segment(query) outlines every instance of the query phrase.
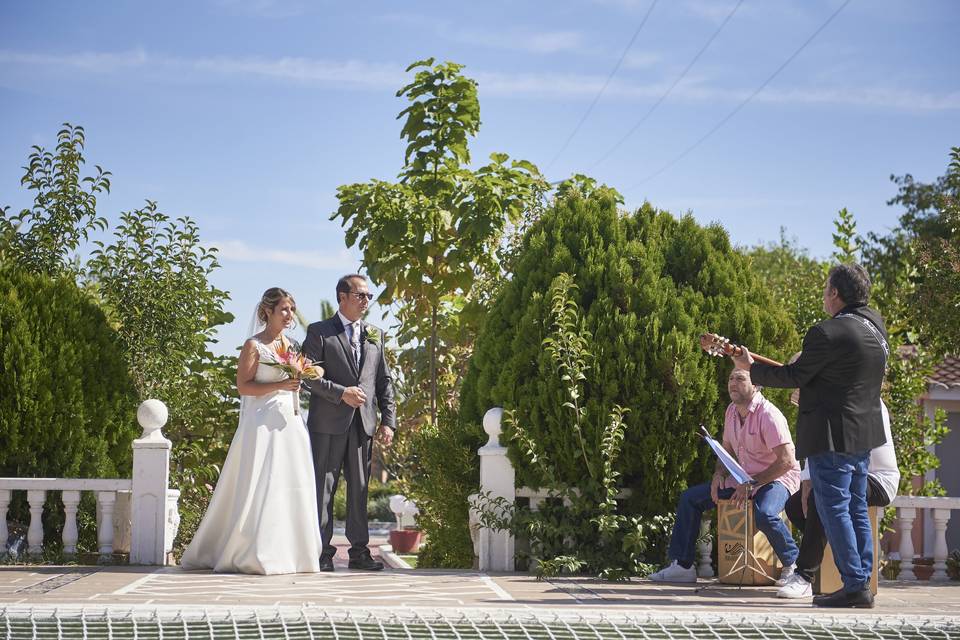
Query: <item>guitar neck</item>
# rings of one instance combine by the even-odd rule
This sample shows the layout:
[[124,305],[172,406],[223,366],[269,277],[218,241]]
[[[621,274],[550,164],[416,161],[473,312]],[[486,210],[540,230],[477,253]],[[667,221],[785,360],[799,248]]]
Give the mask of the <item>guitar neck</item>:
[[[780,367],[784,365],[777,361],[755,353],[750,354],[754,361],[762,363],[771,366]],[[734,349],[735,355],[741,355],[743,352],[741,347],[737,347]]]

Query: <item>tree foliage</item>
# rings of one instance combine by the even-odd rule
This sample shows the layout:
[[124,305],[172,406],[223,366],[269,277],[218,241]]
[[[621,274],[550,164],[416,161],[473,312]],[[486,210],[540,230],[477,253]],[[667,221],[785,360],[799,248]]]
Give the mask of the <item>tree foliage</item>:
[[0,267],[0,414],[0,475],[11,477],[112,477],[129,473],[131,458],[130,442],[138,432],[134,415],[137,397],[121,356],[119,336],[108,324],[103,313],[87,293],[79,289],[70,278],[27,274],[21,269],[7,265]]
[[428,346],[429,374],[427,378],[431,421],[436,421],[438,364],[441,333],[463,307],[479,272],[499,271],[495,253],[507,225],[518,220],[523,210],[538,198],[545,185],[535,166],[525,161],[510,161],[506,153],[492,153],[488,164],[471,170],[468,140],[479,132],[480,114],[476,81],[461,75],[462,65],[449,62],[435,65],[433,58],[413,63],[406,71],[417,70],[413,81],[396,92],[411,103],[397,116],[405,121],[400,136],[407,141],[404,164],[395,183],[378,180],[341,186],[338,190],[339,207],[332,219],[341,218],[346,229],[345,244],[361,248],[363,266],[373,281],[385,285],[378,301],[384,305],[399,302],[397,314],[401,329],[398,338],[401,345],[414,342]]
[[[56,345],[64,341],[62,358],[51,357],[42,362],[57,377],[52,389],[66,388],[62,399],[44,390],[46,379],[38,378],[41,388],[29,391],[54,402],[48,410],[42,402],[22,402],[17,417],[26,429],[35,429],[44,437],[59,438],[60,450],[45,457],[43,446],[31,448],[42,458],[24,454],[21,468],[6,475],[71,475],[91,478],[129,474],[130,437],[138,432],[131,413],[138,399],[159,398],[168,405],[171,417],[164,433],[174,441],[172,483],[181,489],[181,541],[188,540],[202,512],[236,425],[235,358],[217,358],[206,349],[216,326],[233,319],[222,310],[227,294],[210,285],[210,276],[217,267],[214,251],[201,246],[197,226],[188,218],[170,219],[149,200],[144,208],[121,214],[112,243],[96,242],[90,261],[84,266],[78,256],[93,230],[106,230],[108,221],[97,213],[97,195],[109,191],[111,174],[98,166],[96,176],[80,178],[85,138],[83,128],[66,124],[58,135],[58,146],[52,153],[35,146],[22,183],[36,193],[33,208],[10,217],[6,207],[0,216],[0,258],[19,269],[57,275],[53,285],[37,284],[34,303],[46,313],[46,302],[69,321],[90,318],[94,308],[109,335],[109,340],[84,328],[64,337],[59,326],[43,337],[52,345],[39,352],[31,342],[35,336],[14,332],[3,336],[13,342],[7,353],[58,353]],[[83,399],[95,404],[103,392],[100,385],[113,385],[129,404],[122,433],[109,414],[94,415],[75,406]],[[74,455],[76,447],[86,455],[88,464],[49,470],[45,463]],[[60,413],[56,413],[56,428],[50,428],[50,410],[73,416],[69,432],[62,433]],[[73,354],[74,338],[91,335],[89,349]],[[59,294],[82,285],[87,294]],[[90,368],[78,369],[77,356]],[[16,378],[22,384],[33,378]],[[5,393],[3,400],[18,398]]]
[[[946,174],[937,182],[938,190],[932,197],[936,213],[935,233],[919,234],[913,246],[917,261],[915,284],[909,298],[910,307],[920,312],[914,314],[920,340],[939,355],[960,354],[960,147],[953,147],[951,154],[951,161]],[[921,189],[926,198],[926,189]]]
[[82,127],[65,123],[58,133],[58,142],[55,151],[49,151],[39,146],[34,146],[20,184],[35,193],[33,206],[13,216],[9,216],[9,207],[0,208],[0,255],[29,272],[53,275],[77,270],[75,253],[82,242],[87,240],[91,231],[104,229],[107,221],[96,212],[97,194],[109,192],[111,174],[98,166],[96,175],[80,178],[80,170],[84,162],[85,133]]
[[[590,369],[581,389],[582,437],[588,451],[600,448],[610,407],[618,405],[626,409],[623,451],[613,464],[621,485],[634,488],[634,513],[653,515],[672,510],[677,494],[691,481],[701,481],[708,471],[708,457],[695,433],[700,423],[717,432],[728,400],[724,392],[727,366],[700,353],[697,338],[706,329],[748,344],[776,358],[797,338],[786,312],[773,305],[769,293],[751,273],[746,260],[731,248],[727,235],[720,227],[701,228],[689,215],[679,220],[647,204],[631,215],[620,214],[612,191],[596,191],[585,197],[576,192],[557,200],[525,235],[515,271],[492,306],[476,346],[462,394],[462,413],[468,421],[477,421],[489,407],[502,406],[512,411],[517,425],[554,461],[552,479],[531,464],[515,441],[509,446],[519,485],[543,486],[553,482],[576,487],[591,475],[566,404],[569,400],[562,375],[542,341],[550,333],[551,302],[545,294],[559,273],[576,274],[571,300],[581,310],[583,333],[589,335]],[[511,438],[517,431],[507,428],[504,437]]]
[[148,201],[146,207],[121,214],[112,244],[97,242],[89,264],[89,270],[105,303],[118,325],[130,371],[142,397],[156,397],[171,405],[178,405],[179,389],[188,372],[187,366],[207,357],[206,345],[212,339],[216,326],[232,320],[233,316],[222,311],[227,294],[209,284],[209,276],[218,266],[215,255],[216,249],[201,246],[197,225],[185,216],[174,221],[158,210],[156,202]]
[[808,328],[823,318],[822,289],[827,273],[827,264],[809,256],[808,252],[798,246],[796,240],[787,238],[785,229],[781,227],[779,242],[756,246],[744,251],[751,261],[751,271],[765,283],[777,305],[788,313],[792,319],[797,335],[803,336]]

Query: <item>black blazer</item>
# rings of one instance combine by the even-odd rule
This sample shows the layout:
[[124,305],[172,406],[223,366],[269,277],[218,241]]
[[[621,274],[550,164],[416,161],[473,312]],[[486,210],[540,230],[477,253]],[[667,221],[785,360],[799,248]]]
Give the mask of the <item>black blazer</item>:
[[[338,435],[347,432],[358,410],[343,402],[341,397],[346,387],[357,386],[362,387],[367,399],[359,410],[365,432],[372,437],[379,423],[395,429],[395,403],[391,372],[386,361],[383,340],[384,334],[373,326],[361,321],[361,354],[359,371],[354,360],[344,327],[338,315],[309,325],[302,349],[303,354],[324,368],[324,376],[318,380],[303,382],[311,391],[307,428],[313,432]],[[370,338],[376,332],[377,340]]]
[[772,387],[800,388],[799,411],[796,439],[797,457],[802,458],[829,451],[852,453],[867,451],[884,444],[886,440],[881,416],[880,393],[887,360],[887,333],[881,317],[876,311],[866,306],[849,305],[833,317],[811,327],[804,338],[801,357],[793,364],[777,367],[755,362],[751,369],[751,379],[756,384]]

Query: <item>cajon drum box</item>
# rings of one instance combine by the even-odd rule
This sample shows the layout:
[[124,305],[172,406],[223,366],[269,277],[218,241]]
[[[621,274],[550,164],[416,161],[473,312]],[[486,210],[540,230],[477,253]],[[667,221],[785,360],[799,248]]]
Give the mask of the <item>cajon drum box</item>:
[[[737,508],[731,500],[719,500],[717,505],[718,521],[718,573],[720,582],[730,584],[757,585],[773,585],[780,572],[780,562],[765,535],[755,528],[752,502],[747,509]],[[746,549],[744,549],[744,529],[746,528]],[[745,566],[751,566],[760,572],[746,569]],[[730,573],[735,564],[738,570]]]
[[[813,590],[815,594],[827,594],[835,592],[843,587],[842,581],[836,566],[831,547],[827,543],[820,569],[814,577]],[[873,544],[873,569],[870,581],[870,588],[873,594],[877,595],[879,569],[878,565],[879,547],[878,522],[879,508],[871,505],[868,509],[871,525]]]

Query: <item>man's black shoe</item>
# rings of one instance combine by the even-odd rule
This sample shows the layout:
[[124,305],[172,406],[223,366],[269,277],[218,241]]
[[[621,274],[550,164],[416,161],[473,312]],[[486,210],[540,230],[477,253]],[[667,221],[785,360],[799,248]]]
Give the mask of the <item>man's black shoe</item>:
[[846,593],[841,589],[833,593],[824,595],[816,596],[813,600],[813,605],[821,607],[846,608],[874,608],[874,597],[868,586],[866,588],[854,593]]
[[335,570],[333,560],[333,558],[328,556],[321,556],[319,560],[319,571],[324,572],[332,572]]
[[371,571],[378,571],[383,570],[384,566],[382,562],[373,559],[371,555],[368,553],[355,558],[350,558],[347,568]]

